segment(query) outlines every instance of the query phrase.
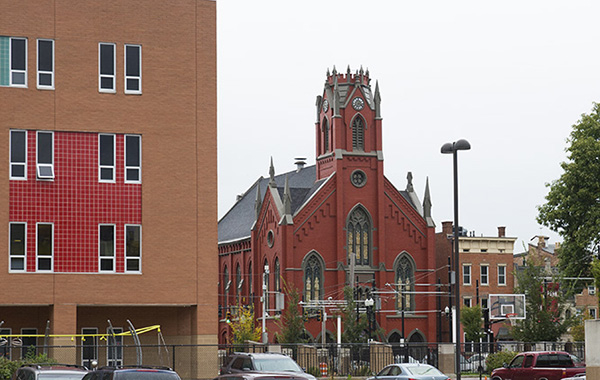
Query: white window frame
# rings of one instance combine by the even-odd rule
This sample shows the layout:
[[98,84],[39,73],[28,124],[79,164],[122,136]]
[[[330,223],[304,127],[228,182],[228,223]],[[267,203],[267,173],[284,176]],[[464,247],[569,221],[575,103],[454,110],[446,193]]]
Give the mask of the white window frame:
[[[85,341],[82,342],[81,353],[81,361],[82,365],[92,367],[91,365],[90,365],[92,361],[98,361],[98,336],[93,336],[91,337],[85,337]],[[87,335],[98,335],[98,328],[94,327],[82,327],[81,332],[82,336]],[[93,347],[93,358],[84,358],[84,352],[87,345],[88,339],[92,339],[93,345],[89,345]]]
[[[36,347],[36,355],[37,353],[38,343],[38,339],[39,338],[35,337],[32,339],[35,339],[35,344],[29,345],[22,344],[21,347],[21,359],[24,359],[27,353],[28,349],[32,346]],[[37,328],[31,328],[33,327],[27,328],[21,328],[21,335],[36,335],[39,333],[38,332]],[[25,337],[22,337],[21,340],[22,342]],[[29,338],[31,337],[27,337],[25,338]],[[26,331],[29,330],[31,331]]]
[[[507,286],[507,281],[506,275],[507,271],[507,265],[505,264],[499,264],[498,267],[498,286]],[[501,271],[502,268],[502,273]]]
[[[124,94],[142,94],[142,46],[138,44],[125,44],[124,47]],[[135,47],[139,48],[139,76],[128,76],[127,73],[127,61],[128,63],[127,48],[130,47]],[[127,90],[127,83],[128,79],[134,80],[137,79],[138,83],[138,90]]]
[[[116,224],[99,224],[98,227],[98,272],[103,273],[116,273],[116,239],[117,241],[116,232]],[[113,256],[101,256],[101,231],[102,227],[112,227],[113,231]],[[112,270],[102,270],[102,260],[108,260],[112,261]]]
[[[36,134],[36,178],[39,180],[52,180],[55,178],[54,167],[54,132],[50,131],[37,131]],[[51,134],[51,156],[50,163],[39,163],[39,135],[41,134]],[[50,175],[42,175],[42,169],[46,168],[50,169]]]
[[[99,80],[98,84],[99,92],[104,93],[116,93],[116,43],[100,42],[98,45],[98,70]],[[102,68],[102,64],[101,49],[103,45],[112,46],[113,50],[113,75],[107,74],[102,74],[101,72]],[[102,88],[102,78],[111,78],[113,82],[112,88]]]
[[[124,140],[124,149],[125,153],[124,166],[124,173],[125,183],[133,183],[138,184],[142,182],[141,172],[142,154],[142,141],[141,135],[126,134]],[[139,142],[139,152],[138,150],[139,166],[127,166],[127,158],[128,154],[127,145],[127,139],[131,137],[138,138]],[[128,180],[128,170],[137,170],[138,174],[138,180]]]
[[471,307],[473,306],[472,297],[468,296],[464,297],[463,298],[463,306],[467,307]]
[[[98,182],[112,183],[116,182],[116,134],[99,133],[98,136]],[[102,154],[101,149],[101,136],[112,136],[113,148],[112,161],[112,165],[101,165],[101,158]],[[102,179],[102,169],[112,169],[112,179]]]
[[[10,222],[9,225],[9,273],[22,273],[27,271],[27,222]],[[24,225],[24,251],[23,255],[13,255],[11,249],[11,245],[12,241],[11,234],[12,225],[16,225],[17,224]],[[23,259],[23,269],[13,269],[12,264],[12,258]],[[37,234],[36,237],[37,239]]]
[[[35,245],[36,243],[36,272],[48,273],[52,273],[54,268],[54,250],[55,246],[54,237],[54,223],[48,222],[36,222],[36,234],[35,236],[36,240]],[[49,257],[50,261],[50,270],[43,270],[39,269],[39,262],[40,256],[38,252],[39,250],[39,225],[51,225],[51,253]],[[41,258],[49,258],[44,256]]]
[[[483,286],[489,286],[489,276],[490,278],[489,264],[481,264],[480,267],[480,285]],[[485,275],[484,272],[484,267],[485,269]],[[485,278],[485,283],[484,280],[484,276]]]
[[[10,130],[10,134],[9,139],[10,143],[10,150],[9,155],[10,159],[9,176],[10,180],[27,180],[27,155],[28,135],[26,130]],[[24,144],[25,162],[12,162],[12,151],[13,147],[12,142],[12,133],[22,133],[25,135]],[[22,177],[14,176],[12,174],[12,170],[13,166],[22,166],[24,169],[24,174]]]
[[591,295],[595,295],[596,293],[596,289],[595,285],[588,285],[588,294]]
[[[471,264],[463,264],[462,267],[462,279],[463,285],[470,286],[472,282],[472,278],[471,280],[472,275]],[[467,267],[468,269],[468,274],[466,271]],[[468,282],[466,281],[468,278]]]
[[[124,229],[124,247],[125,267],[124,271],[127,273],[141,273],[142,271],[141,267],[142,255],[142,226],[139,224],[125,224]],[[127,227],[139,227],[139,256],[128,256],[127,251]],[[138,270],[128,270],[128,260],[138,260]]]
[[[54,76],[55,64],[55,45],[53,39],[38,39],[36,44],[37,52],[37,59],[36,63],[37,71],[37,88],[40,89],[54,90],[55,88]],[[50,42],[52,43],[52,71],[40,70],[39,59],[40,59],[39,44],[41,41]],[[40,84],[40,74],[46,74],[51,76],[51,85],[44,85]]]
[[[13,87],[28,88],[28,77],[27,73],[28,61],[28,39],[24,37],[10,37],[9,46],[9,86]],[[25,70],[12,69],[12,44],[14,40],[25,40]],[[13,73],[24,73],[24,84],[13,84]]]
[[111,366],[116,367],[123,365],[123,335],[116,335],[123,333],[123,328],[119,327],[113,327],[113,331],[115,335],[115,342],[114,346],[117,346],[117,357],[110,360],[110,353],[112,349],[110,345],[111,342],[108,340],[113,339],[113,337],[110,332],[110,328],[107,328],[107,353],[106,351],[107,366]]

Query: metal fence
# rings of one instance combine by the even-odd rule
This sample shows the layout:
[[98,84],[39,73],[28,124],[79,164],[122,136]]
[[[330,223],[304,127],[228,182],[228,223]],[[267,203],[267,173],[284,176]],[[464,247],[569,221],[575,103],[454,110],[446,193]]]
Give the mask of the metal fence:
[[[60,363],[71,364],[81,364],[91,367],[92,361],[96,361],[99,367],[109,365],[156,365],[170,367],[177,371],[183,379],[212,379],[226,363],[228,355],[234,352],[280,352],[291,357],[308,372],[320,377],[325,373],[329,376],[367,376],[378,372],[390,363],[411,362],[427,363],[440,368],[439,345],[435,343],[406,343],[408,344],[374,342],[369,344],[307,344],[265,345],[258,343],[235,345],[128,345],[109,346],[100,344],[90,345],[19,347],[4,347],[0,355],[14,360],[19,359],[29,351],[33,354],[47,353],[48,357]],[[540,342],[534,343],[512,342],[503,342],[491,344],[461,344],[460,371],[464,373],[489,373],[485,360],[490,353],[500,351],[566,351],[585,361],[585,347],[583,343]]]

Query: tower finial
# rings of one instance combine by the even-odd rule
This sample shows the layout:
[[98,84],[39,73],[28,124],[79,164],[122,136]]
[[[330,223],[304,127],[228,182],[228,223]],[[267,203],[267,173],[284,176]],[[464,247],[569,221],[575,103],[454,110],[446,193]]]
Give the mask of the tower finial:
[[327,69],[326,76],[329,77],[330,76],[330,72],[328,67]]
[[334,77],[337,76],[337,71],[335,65],[333,65],[333,69],[332,73]]
[[275,172],[275,171],[273,163],[273,158],[271,155],[271,159],[269,171],[270,178],[269,185],[271,187],[276,187],[275,178],[274,180]]
[[435,227],[435,223],[434,223],[431,215],[431,211],[432,205],[430,192],[429,185],[428,176],[426,179],[426,184],[423,205],[423,217],[426,219],[428,227]]
[[409,171],[407,175],[407,184],[406,191],[409,192],[414,192],[414,187],[412,181],[413,177],[412,172]]
[[347,67],[347,82],[350,82],[351,74],[351,70],[349,64]]
[[378,81],[376,81],[374,98],[375,108],[375,117],[377,118],[381,118],[381,109],[380,105],[381,101],[381,97],[380,94]]

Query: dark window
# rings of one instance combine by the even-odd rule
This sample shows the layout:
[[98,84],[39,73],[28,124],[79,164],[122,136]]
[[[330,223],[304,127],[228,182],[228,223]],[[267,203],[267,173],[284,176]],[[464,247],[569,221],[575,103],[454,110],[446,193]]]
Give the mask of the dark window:
[[533,356],[531,355],[527,355],[525,360],[524,363],[524,367],[527,368],[531,367],[533,363]]
[[37,226],[37,271],[52,271],[53,247],[53,237],[52,224],[47,224],[39,223]]
[[22,179],[26,178],[26,131],[10,131],[10,153],[11,169],[10,177],[13,179]]
[[141,45],[125,45],[125,93],[141,93]]
[[324,151],[325,153],[329,151],[329,126],[328,122],[326,118],[324,118],[323,121],[323,131],[324,147]]
[[99,232],[99,259],[100,271],[114,271],[115,249],[115,225],[100,225]]
[[11,46],[10,50],[11,60],[10,58],[11,66],[11,85],[20,86],[27,86],[26,76],[27,78],[26,57],[26,52],[27,40],[24,38],[11,38]]
[[[0,341],[3,344],[0,344],[0,357],[2,357],[9,360],[11,359],[11,339],[13,338],[7,337],[3,337]],[[12,335],[12,330],[9,328],[2,328],[4,329],[0,329],[0,336]]]
[[125,182],[132,182],[137,183],[141,182],[141,136],[135,135],[125,135]]
[[38,40],[38,87],[47,88],[54,88],[54,40]]
[[565,354],[559,354],[558,357],[558,366],[561,367],[573,367],[574,365],[572,360],[570,356]]
[[101,43],[99,46],[99,55],[100,87],[100,91],[109,92],[114,92],[115,88],[115,44]]
[[53,132],[37,132],[37,179],[54,179],[53,160]]
[[523,355],[519,355],[513,359],[509,366],[511,368],[521,368],[524,360],[524,356]]
[[125,229],[126,249],[126,271],[137,272],[141,272],[141,226],[137,225],[127,225]]
[[82,328],[82,333],[85,337],[85,340],[82,341],[82,365],[92,368],[91,362],[98,359],[98,340],[97,336],[92,336],[97,334],[98,330],[95,328]]
[[10,223],[10,271],[25,271],[26,235],[26,223]]
[[114,146],[115,142],[115,136],[107,134],[99,134],[99,180],[102,181],[113,182],[115,179],[114,172],[115,174],[115,150]]

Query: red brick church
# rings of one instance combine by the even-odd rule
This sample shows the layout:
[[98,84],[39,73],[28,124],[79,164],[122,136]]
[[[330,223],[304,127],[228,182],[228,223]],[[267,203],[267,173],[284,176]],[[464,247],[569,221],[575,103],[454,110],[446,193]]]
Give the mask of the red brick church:
[[[237,305],[253,304],[256,318],[262,323],[262,309],[263,275],[267,286],[267,330],[269,342],[273,342],[277,329],[278,307],[277,292],[282,291],[283,281],[300,289],[305,303],[321,300],[344,300],[343,287],[354,284],[358,297],[364,299],[367,293],[374,294],[377,324],[385,333],[375,339],[398,342],[402,336],[402,295],[404,295],[404,337],[410,342],[435,342],[437,338],[438,309],[436,292],[435,235],[428,184],[421,202],[414,191],[411,172],[404,190],[400,190],[385,177],[382,138],[381,98],[378,84],[372,89],[368,70],[342,74],[334,70],[327,75],[322,94],[317,96],[316,145],[316,166],[305,166],[299,161],[297,170],[276,175],[272,161],[268,178],[260,177],[238,200],[218,224],[219,252],[219,299],[220,309],[219,342],[229,342],[229,327],[225,320],[228,311],[235,317]],[[321,342],[322,324],[314,318],[305,324],[310,339]],[[337,320],[331,317],[325,324],[327,341],[336,341]],[[326,307],[330,316],[336,311]],[[266,265],[270,270],[264,275]]]

